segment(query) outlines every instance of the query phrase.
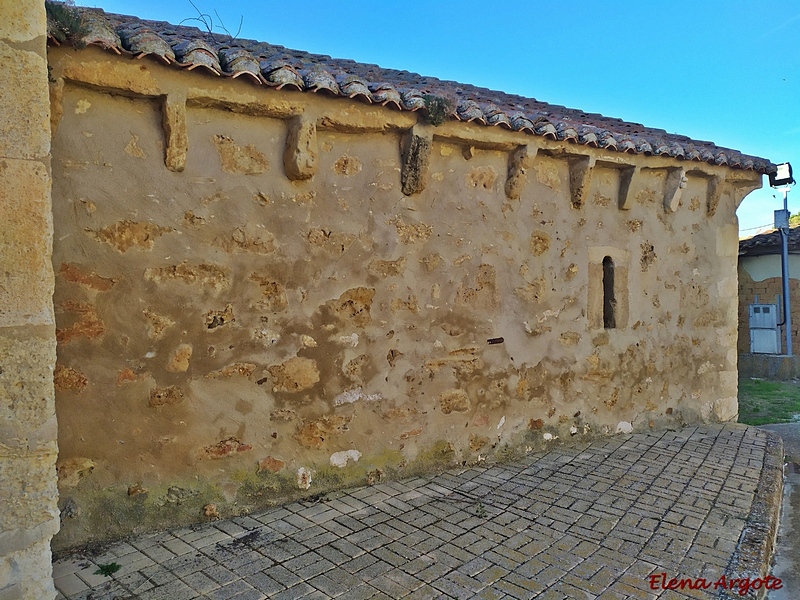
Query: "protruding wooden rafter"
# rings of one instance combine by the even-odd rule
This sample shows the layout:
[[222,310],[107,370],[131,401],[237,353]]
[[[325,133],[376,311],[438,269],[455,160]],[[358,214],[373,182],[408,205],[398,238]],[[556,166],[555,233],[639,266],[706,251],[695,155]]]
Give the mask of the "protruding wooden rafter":
[[507,178],[505,185],[505,193],[508,199],[516,200],[521,197],[522,190],[527,182],[527,172],[531,167],[533,161],[537,153],[537,147],[528,145],[521,145],[509,154]]
[[619,169],[618,202],[618,208],[621,210],[629,210],[633,202],[632,190],[636,187],[633,185],[637,178],[640,172],[640,168],[636,166],[626,165]]
[[166,140],[165,157],[165,164],[168,169],[175,172],[181,172],[185,169],[188,146],[188,137],[186,121],[186,99],[183,94],[171,93],[163,96],[162,109],[162,122]]
[[706,213],[708,217],[713,217],[715,214],[720,201],[725,180],[720,176],[711,176],[708,181]]
[[582,208],[589,190],[591,183],[592,172],[596,161],[595,157],[587,155],[580,155],[567,157],[569,168],[569,182],[570,188],[571,206],[576,209]]
[[683,167],[668,169],[664,190],[663,205],[665,212],[670,213],[677,211],[682,195],[682,191],[687,185],[686,171]]
[[427,184],[433,137],[431,132],[428,128],[416,125],[403,136],[401,144],[401,155],[402,159],[401,178],[402,192],[406,195],[412,195],[422,192]]
[[300,116],[289,121],[285,148],[283,157],[285,176],[291,180],[303,180],[310,179],[317,172],[318,150],[316,120]]

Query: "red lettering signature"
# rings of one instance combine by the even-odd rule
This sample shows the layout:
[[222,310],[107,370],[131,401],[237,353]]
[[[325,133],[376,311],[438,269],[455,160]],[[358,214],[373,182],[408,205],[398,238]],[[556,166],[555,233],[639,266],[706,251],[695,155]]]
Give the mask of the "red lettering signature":
[[757,590],[763,588],[767,590],[777,590],[783,587],[781,579],[768,575],[762,578],[727,578],[724,574],[715,581],[702,578],[669,578],[665,572],[648,575],[650,590],[666,590],[689,589],[693,590],[710,588],[736,591],[739,595],[744,596],[751,590]]

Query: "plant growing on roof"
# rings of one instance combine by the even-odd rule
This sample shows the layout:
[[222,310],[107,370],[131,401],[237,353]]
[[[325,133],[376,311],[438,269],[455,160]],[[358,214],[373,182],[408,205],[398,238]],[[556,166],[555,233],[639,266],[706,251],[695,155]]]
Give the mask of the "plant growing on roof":
[[422,97],[425,105],[426,117],[427,122],[434,126],[438,126],[445,122],[449,115],[453,113],[456,104],[453,100],[434,94],[426,94]]
[[[190,0],[188,0],[198,14],[198,17],[191,17],[184,19],[180,22],[181,26],[185,21],[197,21],[201,23],[209,36],[213,34],[214,24],[213,18],[208,13],[204,13]],[[236,39],[241,31],[243,20],[243,16],[240,17],[240,23],[238,28],[236,34],[231,34],[224,24],[215,8],[214,13],[219,22],[219,27],[230,37],[232,41]]]
[[48,35],[61,43],[69,41],[78,47],[80,44],[79,40],[89,32],[83,20],[81,12],[77,9],[73,0],[46,0],[45,5],[47,19]]

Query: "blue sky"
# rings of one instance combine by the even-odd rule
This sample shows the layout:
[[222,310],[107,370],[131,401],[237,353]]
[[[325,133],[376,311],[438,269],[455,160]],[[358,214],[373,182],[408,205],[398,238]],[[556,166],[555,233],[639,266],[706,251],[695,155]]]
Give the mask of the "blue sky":
[[[410,0],[358,1],[354,0],[252,1],[194,0],[198,9],[212,16],[215,30],[221,21],[234,34],[243,20],[240,36],[293,48],[487,87],[660,128],[779,162],[790,161],[800,181],[800,3],[796,0],[754,2],[739,0],[637,0],[561,0],[517,2]],[[77,0],[78,4],[100,7],[108,11],[175,23],[198,16],[189,0]],[[741,235],[755,234],[757,227],[772,224],[774,210],[782,207],[782,196],[769,188],[765,177],[765,188],[749,195],[738,211]],[[788,193],[791,212],[800,212],[799,186]],[[203,26],[192,19],[186,25]]]

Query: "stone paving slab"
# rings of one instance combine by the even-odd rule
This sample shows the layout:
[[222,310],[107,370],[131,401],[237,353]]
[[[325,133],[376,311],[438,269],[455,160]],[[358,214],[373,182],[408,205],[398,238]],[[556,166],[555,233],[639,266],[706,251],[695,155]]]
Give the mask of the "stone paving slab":
[[[558,446],[513,463],[465,468],[439,474],[332,493],[315,502],[299,502],[241,517],[131,538],[94,551],[59,556],[53,565],[59,600],[133,600],[331,598],[583,599],[756,597],[763,589],[740,595],[741,587],[723,592],[721,579],[766,577],[780,507],[783,453],[781,439],[770,432],[730,423],[605,438],[575,446]],[[705,579],[709,589],[669,588],[672,579]],[[96,574],[99,565],[115,562],[122,567],[110,577]]]

